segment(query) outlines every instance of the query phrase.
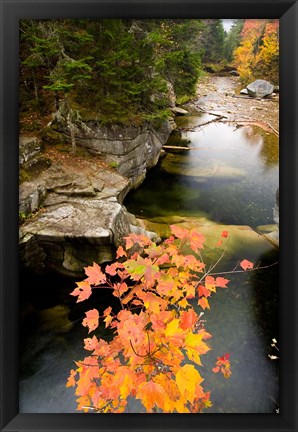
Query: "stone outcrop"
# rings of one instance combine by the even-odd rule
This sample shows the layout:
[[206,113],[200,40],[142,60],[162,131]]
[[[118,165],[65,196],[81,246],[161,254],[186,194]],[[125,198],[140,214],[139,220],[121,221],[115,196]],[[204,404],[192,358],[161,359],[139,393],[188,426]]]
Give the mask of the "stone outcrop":
[[22,165],[27,162],[31,159],[36,156],[43,150],[43,146],[41,141],[38,138],[34,137],[21,136],[19,140],[19,165]]
[[262,98],[268,96],[272,94],[274,90],[274,86],[269,82],[264,80],[257,80],[247,85],[247,87],[248,95],[252,97],[258,97]]
[[106,262],[114,259],[115,248],[122,243],[123,237],[132,232],[146,234],[158,241],[157,236],[142,229],[133,215],[129,214],[122,204],[124,198],[131,186],[130,180],[113,171],[104,169],[98,170],[98,166],[86,162],[80,167],[65,166],[55,163],[46,171],[30,182],[23,182],[20,187],[20,210],[26,213],[34,211],[42,207],[38,212],[20,227],[20,257],[22,265],[37,272],[47,271],[51,269],[60,273],[70,275],[76,275],[82,273],[83,267],[89,265],[94,261],[98,263]]
[[[153,126],[152,124],[146,123],[138,127],[117,125],[107,126],[103,126],[94,120],[84,121],[77,116],[72,126],[74,136],[77,145],[88,149],[90,153],[101,155],[108,162],[114,165],[120,174],[127,177],[131,180],[133,187],[137,187],[144,180],[147,170],[156,165],[163,145],[167,140],[175,125],[172,121],[165,121],[157,127]],[[69,129],[66,125],[65,113],[63,105],[51,124],[49,130],[50,135],[58,132],[62,137],[70,139],[70,134]]]

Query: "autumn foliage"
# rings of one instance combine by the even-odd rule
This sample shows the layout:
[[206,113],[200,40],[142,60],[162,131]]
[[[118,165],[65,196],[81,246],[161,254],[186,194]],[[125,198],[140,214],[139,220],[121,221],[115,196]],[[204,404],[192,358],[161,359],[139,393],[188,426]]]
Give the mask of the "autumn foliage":
[[[229,280],[211,273],[212,267],[207,270],[201,255],[204,245],[204,237],[200,233],[171,225],[172,236],[158,246],[145,236],[132,234],[125,238],[125,247],[120,246],[117,251],[117,261],[105,267],[105,272],[95,263],[85,269],[87,278],[79,283],[71,294],[77,297],[77,302],[87,300],[94,289],[108,288],[119,301],[120,311],[114,311],[109,306],[100,314],[97,309],[88,310],[82,323],[92,335],[84,340],[84,347],[89,353],[83,360],[75,362],[77,368],[70,371],[67,386],[75,386],[79,411],[104,413],[125,413],[129,397],[140,400],[146,412],[187,413],[199,413],[211,406],[210,392],[205,390],[202,384],[204,380],[201,374],[203,367],[202,357],[209,351],[208,340],[212,336],[206,330],[202,318],[202,312],[196,313],[194,309],[195,303],[203,310],[210,307],[209,302],[210,297],[219,288],[226,288]],[[218,359],[213,369],[215,373],[221,372],[227,379],[231,373],[228,353]],[[101,321],[112,336],[109,341],[99,338],[94,333]],[[250,269],[253,265],[245,259],[240,264],[243,269]],[[227,241],[228,234],[225,230],[221,235],[222,241]]]
[[241,36],[241,42],[239,47],[234,52],[234,58],[237,69],[243,82],[247,83],[258,78],[266,79],[275,83],[279,83],[279,22],[277,19],[273,20],[255,19],[248,19],[245,20]]

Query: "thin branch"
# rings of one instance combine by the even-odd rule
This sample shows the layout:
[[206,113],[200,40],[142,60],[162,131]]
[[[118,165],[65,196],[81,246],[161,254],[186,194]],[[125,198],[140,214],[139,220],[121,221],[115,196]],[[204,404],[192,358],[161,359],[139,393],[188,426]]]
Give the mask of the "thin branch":
[[147,354],[145,355],[141,355],[136,352],[132,344],[131,339],[130,340],[130,344],[132,349],[136,356],[137,355],[139,357],[145,358],[149,356]]
[[150,350],[151,352],[150,341],[149,333],[147,330],[146,335],[147,333],[148,345],[148,351],[149,349],[148,353],[151,358],[151,354]]
[[278,264],[278,262],[275,262],[266,266],[258,266],[254,268],[245,270],[237,270],[222,272],[213,273],[209,273],[209,275],[219,275],[224,274],[241,273],[246,273],[258,270],[261,270],[272,267],[273,266]]

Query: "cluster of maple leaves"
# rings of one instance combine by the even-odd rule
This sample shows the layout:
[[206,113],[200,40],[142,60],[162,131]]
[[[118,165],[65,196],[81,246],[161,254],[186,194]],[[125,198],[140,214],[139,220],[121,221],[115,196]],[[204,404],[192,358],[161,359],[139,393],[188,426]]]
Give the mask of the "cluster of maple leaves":
[[[125,411],[129,397],[139,399],[147,412],[188,413],[198,413],[211,406],[210,393],[204,390],[202,386],[203,379],[199,371],[202,367],[201,358],[210,348],[206,342],[211,336],[205,329],[203,322],[192,306],[195,301],[203,309],[210,308],[208,298],[219,288],[226,288],[229,281],[222,277],[214,277],[208,273],[200,253],[204,246],[204,236],[198,232],[171,225],[172,236],[158,245],[143,235],[130,234],[125,240],[125,247],[120,246],[117,251],[117,261],[105,267],[105,272],[95,263],[85,269],[87,278],[78,284],[71,295],[76,296],[78,302],[88,299],[94,289],[109,288],[120,304],[120,311],[114,314],[111,306],[106,308],[101,316],[96,308],[88,311],[82,323],[91,332],[96,330],[101,319],[106,328],[113,332],[113,337],[110,343],[94,335],[84,339],[84,348],[91,353],[80,361],[76,361],[76,369],[71,370],[66,386],[76,386],[75,393],[78,397],[78,410],[106,413],[121,413]],[[229,353],[222,357],[218,357],[213,372],[222,372],[226,379],[231,375]],[[244,270],[254,267],[249,261],[243,260],[240,264]],[[223,231],[217,247],[229,234]]]

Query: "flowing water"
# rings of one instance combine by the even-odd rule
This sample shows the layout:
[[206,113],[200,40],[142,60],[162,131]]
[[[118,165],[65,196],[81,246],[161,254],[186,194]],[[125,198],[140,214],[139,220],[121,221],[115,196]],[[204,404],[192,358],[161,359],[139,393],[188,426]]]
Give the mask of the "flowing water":
[[[206,329],[214,335],[209,344],[213,348],[202,359],[206,365],[201,373],[205,378],[205,389],[211,391],[214,406],[207,412],[220,413],[273,413],[278,407],[278,363],[269,359],[268,354],[279,355],[271,345],[273,337],[278,339],[278,265],[270,265],[278,260],[277,250],[272,244],[256,233],[260,226],[273,224],[273,209],[275,202],[275,192],[278,186],[278,142],[275,136],[252,126],[237,128],[230,124],[213,123],[201,128],[196,126],[214,118],[207,115],[197,115],[177,119],[178,127],[195,128],[191,131],[173,132],[167,144],[196,148],[196,150],[174,150],[166,155],[149,173],[145,181],[138,190],[130,193],[125,203],[129,211],[167,231],[169,223],[186,220],[203,227],[207,233],[228,225],[236,240],[231,243],[231,253],[221,261],[222,270],[232,269],[236,261],[245,257],[268,268],[247,274],[237,273],[228,276],[230,280],[229,288],[218,293],[210,300],[211,310],[205,312]],[[72,387],[66,390],[65,383],[74,361],[83,357],[82,339],[87,337],[86,330],[80,325],[85,311],[91,309],[90,304],[75,304],[75,299],[67,294],[74,288],[74,281],[53,277],[39,278],[23,274],[21,278],[23,297],[22,304],[20,412],[75,412],[76,405]],[[210,371],[216,357],[230,352],[233,375],[229,380]],[[108,296],[100,299],[102,303],[109,302]]]

